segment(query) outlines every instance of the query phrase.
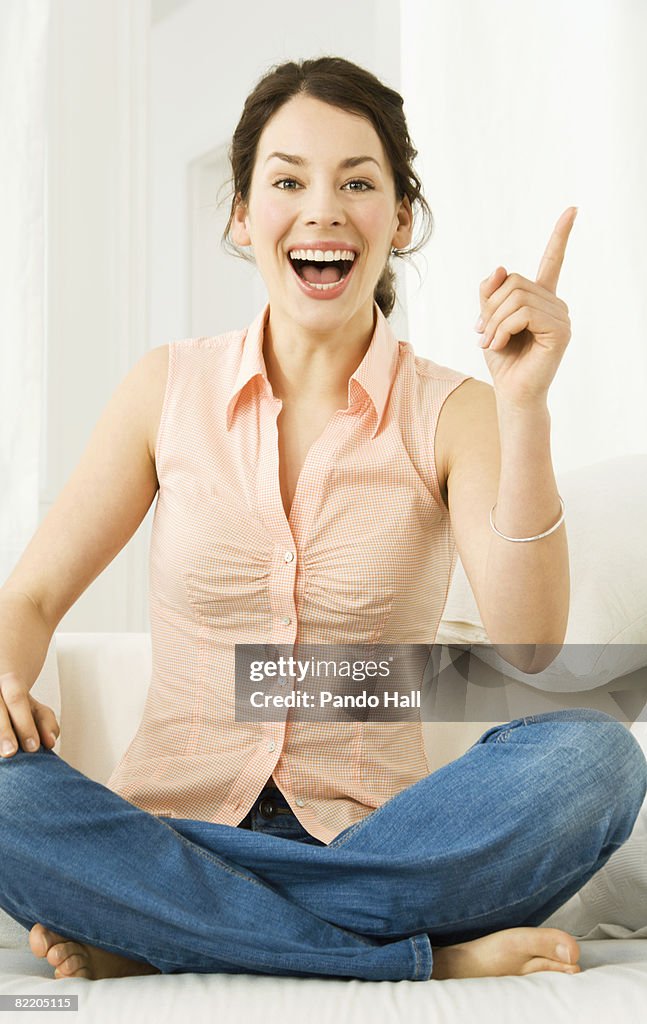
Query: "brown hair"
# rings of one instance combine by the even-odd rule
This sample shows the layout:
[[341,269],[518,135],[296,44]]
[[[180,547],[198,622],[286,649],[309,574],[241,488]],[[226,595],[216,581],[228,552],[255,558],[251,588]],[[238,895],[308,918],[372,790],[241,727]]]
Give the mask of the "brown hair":
[[[229,219],[222,237],[225,249],[236,256],[255,262],[230,241],[229,235],[238,196],[247,204],[259,138],[265,126],[276,111],[294,96],[303,94],[364,117],[372,123],[383,145],[391,166],[396,194],[400,200],[407,194],[412,207],[418,203],[428,224],[419,243],[405,250],[394,250],[392,255],[405,256],[417,251],[428,241],[433,229],[433,217],[422,192],[422,185],[411,165],[418,152],[412,145],[403,111],[403,100],[399,93],[384,84],[368,70],[342,58],[331,56],[322,56],[317,58],[274,65],[258,82],[245,101],[243,112],[233,135],[228,154],[233,173],[233,191]],[[395,274],[389,258],[375,287],[374,298],[386,318],[396,305]]]

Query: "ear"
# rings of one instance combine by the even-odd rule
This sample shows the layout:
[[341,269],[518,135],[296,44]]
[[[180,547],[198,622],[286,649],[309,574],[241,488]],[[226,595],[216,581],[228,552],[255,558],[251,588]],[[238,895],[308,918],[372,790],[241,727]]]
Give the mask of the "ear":
[[406,248],[410,243],[412,238],[413,224],[413,213],[409,197],[405,194],[397,210],[397,217],[398,225],[391,242],[392,247],[399,249]]
[[248,215],[246,206],[243,202],[238,192],[230,229],[231,237],[236,244],[240,246],[250,246],[252,243],[248,228]]

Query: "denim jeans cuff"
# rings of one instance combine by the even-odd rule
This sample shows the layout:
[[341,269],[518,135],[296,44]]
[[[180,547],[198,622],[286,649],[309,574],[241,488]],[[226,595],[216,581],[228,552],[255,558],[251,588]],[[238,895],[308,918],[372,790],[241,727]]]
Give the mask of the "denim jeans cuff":
[[413,959],[414,963],[413,973],[410,980],[425,981],[430,980],[433,966],[433,957],[431,943],[429,935],[425,933],[411,937]]

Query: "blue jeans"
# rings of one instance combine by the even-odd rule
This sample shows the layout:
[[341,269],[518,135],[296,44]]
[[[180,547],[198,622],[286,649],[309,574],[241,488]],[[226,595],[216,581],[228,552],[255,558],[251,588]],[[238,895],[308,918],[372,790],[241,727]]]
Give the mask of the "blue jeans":
[[647,763],[638,743],[625,726],[603,713],[585,708],[524,717],[486,731],[464,755],[415,783],[326,844],[307,834],[292,814],[264,818],[256,808],[239,828],[190,819],[156,818],[83,775],[47,748],[0,760],[0,905],[28,930],[36,921],[66,936],[154,965],[163,973],[191,972],[348,977],[372,980],[428,980],[432,970],[432,947],[473,939],[511,926],[538,926],[585,884],[629,837],[647,790]]

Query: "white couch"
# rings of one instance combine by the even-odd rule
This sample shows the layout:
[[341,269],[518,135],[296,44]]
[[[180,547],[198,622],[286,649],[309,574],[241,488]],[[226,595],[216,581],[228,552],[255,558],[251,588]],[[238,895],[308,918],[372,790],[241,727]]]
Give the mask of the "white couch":
[[[598,1023],[612,1018],[624,1024],[647,1019],[647,803],[629,840],[585,886],[544,924],[567,929],[580,940],[582,973],[571,977],[546,971],[527,976],[426,982],[370,982],[358,980],[275,978],[267,976],[181,974],[92,981],[55,979],[48,962],[33,957],[27,945],[27,932],[0,911],[0,995],[79,995],[80,1020],[94,1024],[121,1021],[157,1024],[178,1020],[229,1022],[237,1018],[284,1024],[351,1020],[443,1022],[478,1020],[484,1024]],[[647,680],[647,560],[644,524],[647,520],[647,454],[608,461],[557,478],[565,502],[571,562],[571,611],[561,677],[554,666],[534,677],[502,670],[496,661],[471,657],[465,672],[465,659],[447,657],[433,695],[437,722],[425,725],[425,738],[432,771],[461,755],[491,724],[559,707],[594,706],[628,722],[647,754],[647,726],[644,709]],[[31,692],[54,709],[62,729],[55,753],[96,781],[104,783],[134,734],[143,709],[152,661],[148,634],[70,633],[56,633],[43,670]],[[487,643],[487,637],[459,562],[436,641],[446,645]]]

